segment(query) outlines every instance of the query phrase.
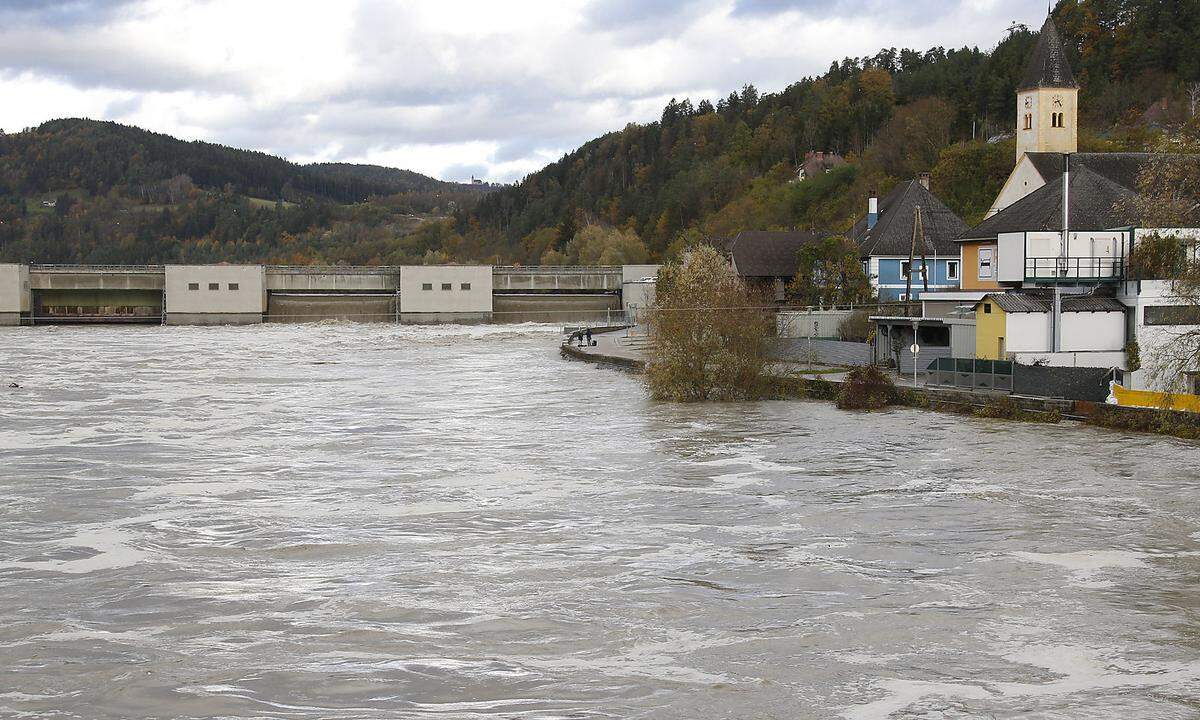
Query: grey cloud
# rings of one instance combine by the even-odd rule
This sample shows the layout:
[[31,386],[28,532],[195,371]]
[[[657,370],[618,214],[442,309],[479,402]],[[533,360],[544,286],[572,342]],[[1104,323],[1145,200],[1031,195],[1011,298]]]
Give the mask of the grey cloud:
[[661,39],[675,37],[683,33],[706,11],[720,4],[715,0],[594,0],[586,9],[583,17],[585,30],[607,32],[623,44],[641,44],[654,42]]
[[17,24],[22,25],[30,24],[69,27],[97,25],[105,24],[122,12],[137,4],[141,0],[5,0],[0,6],[0,19],[7,25]]
[[733,12],[734,16],[774,15],[786,12],[797,11],[804,15],[822,19],[835,18],[859,18],[879,22],[896,21],[909,22],[927,20],[931,14],[940,15],[947,13],[963,4],[962,0],[925,0],[919,3],[888,0],[737,0]]

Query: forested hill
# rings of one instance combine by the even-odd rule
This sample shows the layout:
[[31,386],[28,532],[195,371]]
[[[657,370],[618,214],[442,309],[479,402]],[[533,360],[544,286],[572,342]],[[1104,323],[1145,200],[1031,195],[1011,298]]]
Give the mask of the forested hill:
[[310,197],[343,203],[363,201],[372,196],[467,187],[441,181],[407,170],[336,163],[299,165],[269,154],[198,141],[190,142],[118,123],[79,119],[52,120],[28,131],[0,135],[0,195],[30,195],[78,189],[99,196],[115,188],[130,194],[183,175],[200,188],[216,190],[228,187],[243,195],[273,200],[297,201]]
[[[672,100],[658,122],[630,126],[595,139],[519,183],[485,197],[471,215],[459,217],[459,232],[485,236],[481,245],[496,247],[525,262],[575,260],[580,251],[569,243],[578,228],[591,224],[607,225],[639,237],[652,257],[665,257],[673,244],[745,230],[800,227],[841,231],[862,211],[870,190],[885,192],[896,182],[931,170],[936,192],[970,223],[980,218],[1014,163],[1012,141],[986,141],[1013,132],[1015,88],[1037,35],[1025,27],[996,28],[999,44],[988,52],[977,49],[883,50],[873,56],[836,61],[823,76],[802,79],[778,93],[760,95],[752,85],[717,101]],[[1081,149],[1142,149],[1158,130],[1147,126],[1143,113],[1166,98],[1171,110],[1157,119],[1166,122],[1186,112],[1185,83],[1200,80],[1200,0],[1063,0],[1053,11],[1081,85]],[[794,174],[809,150],[839,153],[850,163],[818,178],[796,183]]]

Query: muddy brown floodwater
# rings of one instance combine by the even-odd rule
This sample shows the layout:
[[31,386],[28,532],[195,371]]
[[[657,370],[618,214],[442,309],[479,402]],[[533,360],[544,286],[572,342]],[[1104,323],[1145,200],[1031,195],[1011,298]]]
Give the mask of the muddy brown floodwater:
[[1088,429],[968,419],[905,409],[863,416],[814,402],[678,405],[649,402],[636,378],[557,357],[558,330],[549,326],[421,327],[323,324],[240,328],[82,327],[3,329],[0,341],[0,717],[93,718],[1195,718],[1200,705],[1200,446],[1170,439]]

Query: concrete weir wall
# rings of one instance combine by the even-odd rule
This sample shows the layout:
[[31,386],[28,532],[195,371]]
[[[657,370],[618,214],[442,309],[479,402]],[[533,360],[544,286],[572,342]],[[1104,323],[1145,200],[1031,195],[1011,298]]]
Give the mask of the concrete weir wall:
[[261,323],[267,308],[267,295],[264,266],[206,265],[168,265],[165,269],[166,323],[176,325],[243,324]]
[[268,321],[307,322],[325,319],[341,319],[364,322],[611,322],[633,316],[652,301],[657,265],[570,267],[508,267],[447,265],[433,266],[277,266],[213,264],[209,265],[0,265],[0,324],[31,322],[161,322],[169,324],[242,324]]
[[0,325],[18,325],[31,313],[31,298],[29,269],[28,265],[6,264],[0,264]]
[[493,275],[491,266],[405,266],[400,268],[400,322],[426,323],[449,322],[486,322],[491,320],[493,309]]

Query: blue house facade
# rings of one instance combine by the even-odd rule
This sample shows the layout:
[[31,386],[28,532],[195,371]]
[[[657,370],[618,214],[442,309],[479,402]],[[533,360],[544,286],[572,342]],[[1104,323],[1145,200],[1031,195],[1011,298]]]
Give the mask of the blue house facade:
[[[964,222],[929,191],[927,175],[922,178],[901,183],[882,199],[870,198],[866,215],[858,220],[851,229],[849,237],[858,245],[864,268],[881,302],[919,299],[927,284],[929,292],[955,290],[960,288],[961,266],[959,248],[955,241],[967,228]],[[912,297],[905,297],[910,267],[910,251],[912,251],[911,280]],[[919,227],[920,234],[913,252],[914,226]],[[915,223],[919,208],[920,224]],[[922,272],[928,272],[927,283]]]
[[[904,296],[907,288],[906,273],[909,267],[908,255],[901,257],[873,256],[864,261],[866,271],[882,302],[908,300]],[[937,291],[957,290],[960,286],[961,270],[959,256],[945,257],[928,256],[923,262],[918,255],[913,262],[912,288],[913,299],[919,299],[920,293],[925,290],[924,273],[928,272],[928,288],[930,292]]]

